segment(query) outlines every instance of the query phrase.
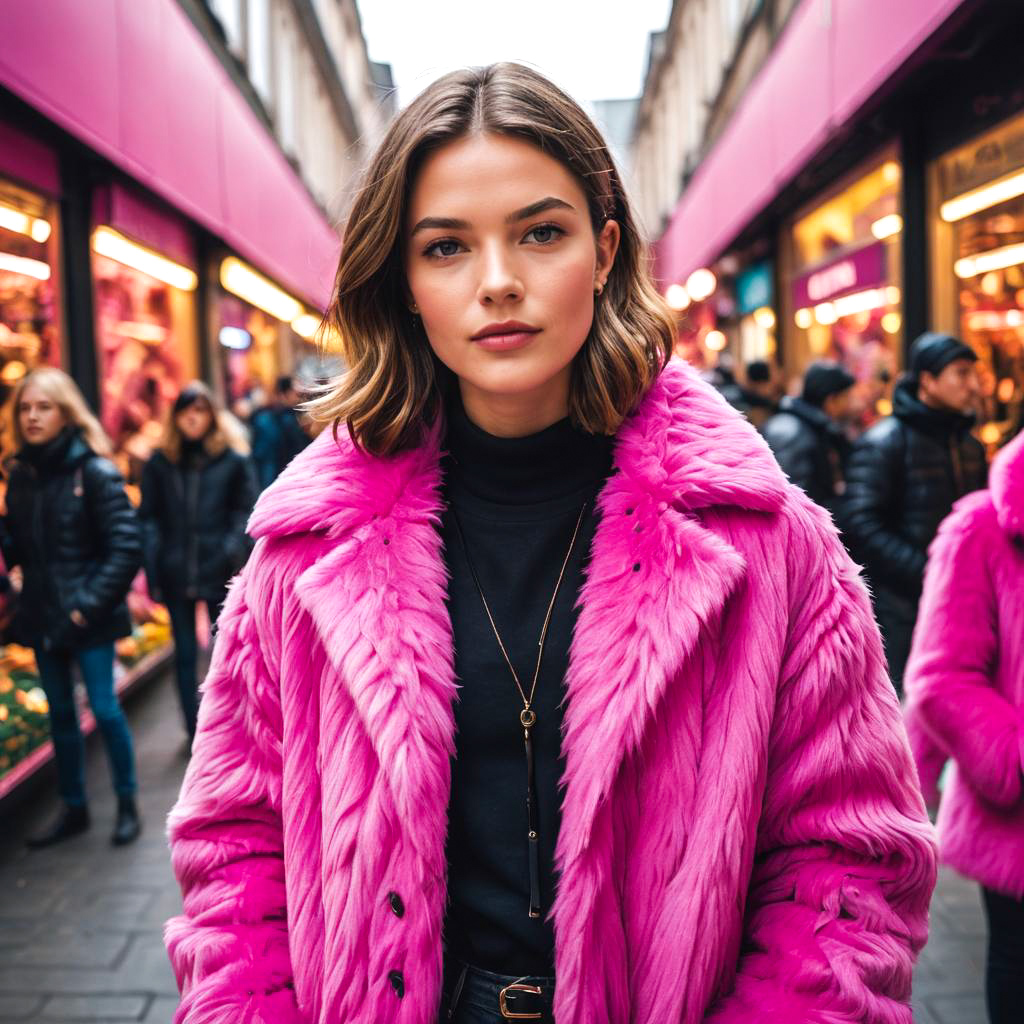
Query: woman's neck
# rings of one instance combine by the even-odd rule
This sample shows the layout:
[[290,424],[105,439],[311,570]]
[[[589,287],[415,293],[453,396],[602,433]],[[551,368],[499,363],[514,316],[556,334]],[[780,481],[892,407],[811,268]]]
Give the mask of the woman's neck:
[[538,433],[568,416],[568,376],[563,380],[549,382],[542,388],[515,394],[498,394],[484,391],[460,378],[459,385],[463,407],[470,421],[492,436],[507,438],[522,437]]

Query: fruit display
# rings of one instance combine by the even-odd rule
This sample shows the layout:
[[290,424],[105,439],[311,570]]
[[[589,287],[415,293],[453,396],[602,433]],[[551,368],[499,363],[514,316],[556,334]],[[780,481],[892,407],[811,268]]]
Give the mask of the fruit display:
[[49,739],[48,705],[45,694],[40,686],[33,653],[30,649],[12,645],[0,648],[0,776]]

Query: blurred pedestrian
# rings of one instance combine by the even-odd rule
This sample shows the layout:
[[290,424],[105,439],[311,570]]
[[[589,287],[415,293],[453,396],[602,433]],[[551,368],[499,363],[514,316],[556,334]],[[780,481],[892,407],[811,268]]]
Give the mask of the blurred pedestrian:
[[198,703],[197,686],[198,645],[196,615],[198,601],[205,603],[211,627],[216,624],[226,596],[228,580],[243,566],[251,548],[245,526],[256,497],[255,474],[241,438],[210,388],[196,380],[184,387],[172,405],[161,446],[146,464],[142,475],[140,516],[142,521],[146,572],[151,596],[168,607],[175,644],[175,666],[180,702],[189,739],[194,738]]
[[767,421],[762,431],[780,466],[792,483],[804,490],[813,501],[832,512],[844,488],[844,469],[850,446],[844,430],[850,414],[850,401],[855,378],[837,362],[822,360],[811,363],[805,374],[801,396],[786,396],[781,400],[778,412]]
[[764,424],[777,410],[779,399],[778,389],[771,364],[765,360],[753,360],[746,365],[746,382],[743,388],[747,408],[746,413],[748,420],[759,430],[763,428]]
[[915,340],[910,353],[909,372],[895,387],[893,414],[872,426],[856,444],[847,466],[846,492],[840,507],[840,524],[853,556],[863,563],[873,588],[875,609],[885,642],[892,681],[900,693],[918,607],[928,547],[956,499],[985,486],[986,466],[984,447],[971,433],[978,390],[974,351],[958,339],[945,334],[927,333]]
[[7,567],[21,566],[23,580],[12,635],[34,648],[41,684],[47,696],[60,795],[64,805],[56,822],[28,842],[31,847],[45,847],[85,831],[91,825],[85,789],[84,745],[77,714],[72,672],[77,664],[110,762],[118,806],[112,841],[119,846],[137,838],[141,825],[135,801],[136,779],[132,738],[114,689],[114,641],[132,632],[125,598],[142,558],[137,516],[125,493],[123,479],[110,459],[111,444],[71,378],[57,368],[43,367],[28,373],[17,387],[12,404],[17,452],[10,465],[2,547]]
[[943,524],[930,550],[918,623],[906,675],[907,718],[923,788],[934,800],[939,772],[948,756],[954,767],[942,796],[938,820],[941,854],[946,862],[981,885],[989,932],[986,989],[991,1024],[1018,1024],[1024,1003],[1024,706],[1024,433],[1000,452],[993,463],[990,489],[963,498]]
[[851,1019],[867,1007],[878,1022],[908,1019],[912,957],[924,942],[935,851],[867,594],[826,516],[786,481],[754,430],[672,353],[676,321],[648,279],[646,249],[604,141],[581,108],[538,73],[512,63],[446,74],[393,120],[354,195],[330,321],[345,340],[348,372],[312,409],[328,428],[260,500],[251,522],[258,546],[228,600],[202,705],[193,761],[169,827],[185,910],[165,931],[182,994],[179,1024],[233,1020],[493,1024],[513,1018],[643,1024]]
[[270,403],[252,414],[250,421],[252,456],[256,469],[259,488],[264,489],[271,484],[290,461],[310,443],[310,437],[304,428],[297,407],[301,401],[292,376],[280,376],[276,383],[274,397]]

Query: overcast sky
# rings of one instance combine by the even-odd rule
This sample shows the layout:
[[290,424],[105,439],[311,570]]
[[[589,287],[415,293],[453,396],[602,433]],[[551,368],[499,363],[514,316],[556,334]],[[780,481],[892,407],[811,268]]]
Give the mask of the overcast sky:
[[523,61],[548,75],[580,101],[638,96],[641,89],[649,31],[665,28],[672,0],[488,0],[357,0],[371,59],[391,64],[403,106],[435,78],[455,68],[507,60]]

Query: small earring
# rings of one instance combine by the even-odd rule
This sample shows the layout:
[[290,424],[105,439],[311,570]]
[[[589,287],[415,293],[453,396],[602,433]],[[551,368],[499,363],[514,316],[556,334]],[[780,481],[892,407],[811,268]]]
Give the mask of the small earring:
[[604,284],[603,282],[597,282],[595,285],[595,295],[599,296],[603,293]]
[[418,306],[414,303],[409,307],[410,311],[413,316],[419,316],[419,310]]

